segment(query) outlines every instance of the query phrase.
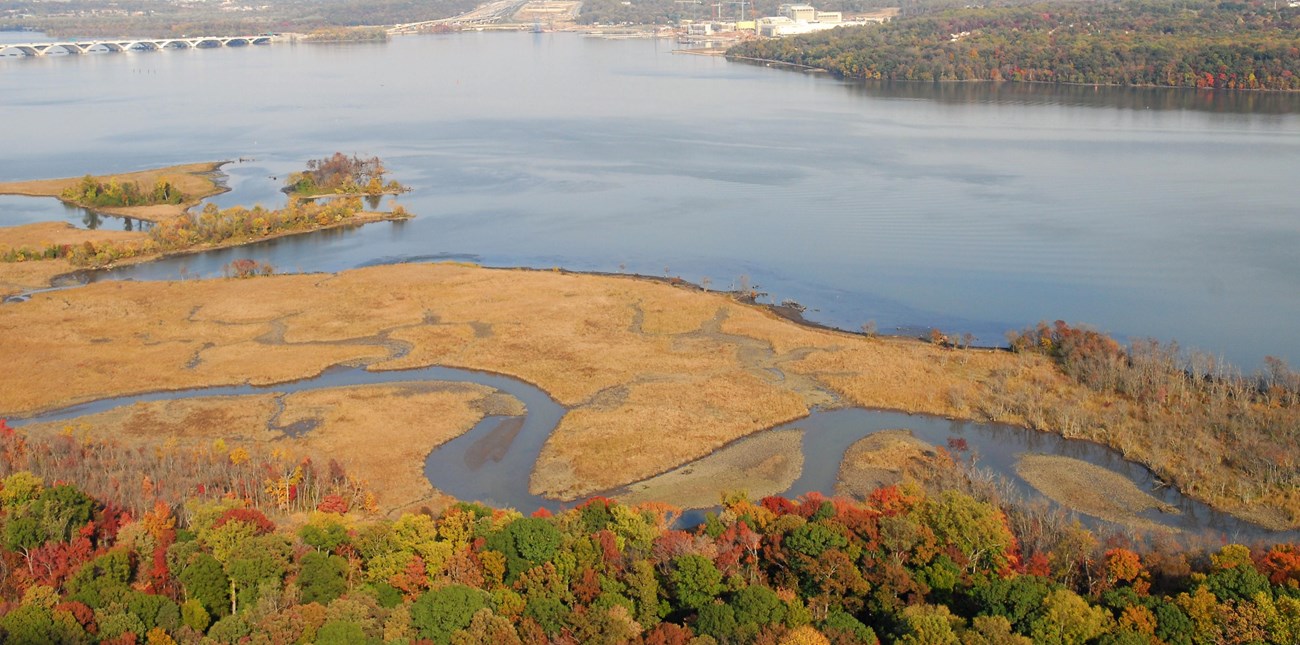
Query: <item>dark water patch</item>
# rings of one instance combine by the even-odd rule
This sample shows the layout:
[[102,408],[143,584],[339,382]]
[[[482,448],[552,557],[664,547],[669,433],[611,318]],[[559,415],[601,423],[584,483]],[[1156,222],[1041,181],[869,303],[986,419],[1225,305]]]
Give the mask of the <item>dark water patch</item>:
[[481,257],[475,254],[463,253],[436,253],[419,255],[382,257],[359,264],[356,268],[403,264],[447,262],[451,261],[473,263],[481,263]]
[[273,427],[272,429],[281,433],[285,436],[291,438],[298,438],[319,427],[322,419],[316,418],[310,418],[294,422],[286,425]]
[[491,424],[492,429],[466,449],[464,460],[466,467],[472,470],[477,470],[489,461],[499,462],[504,458],[513,442],[523,428],[525,417],[485,417],[480,423]]

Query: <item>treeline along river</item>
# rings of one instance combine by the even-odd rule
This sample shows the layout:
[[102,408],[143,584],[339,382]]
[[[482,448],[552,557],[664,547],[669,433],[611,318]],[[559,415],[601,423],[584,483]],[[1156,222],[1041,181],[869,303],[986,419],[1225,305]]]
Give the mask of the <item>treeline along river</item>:
[[[1300,96],[1220,92],[976,84],[865,85],[708,57],[676,55],[667,41],[594,39],[572,34],[468,33],[397,38],[386,44],[275,46],[0,60],[3,136],[0,181],[108,173],[193,161],[243,159],[226,167],[232,191],[215,199],[220,205],[280,204],[283,178],[307,160],[338,151],[383,157],[393,177],[415,190],[400,199],[417,219],[144,265],[109,277],[146,279],[215,274],[234,257],[253,257],[285,271],[330,271],[377,263],[451,257],[489,264],[668,274],[720,288],[747,285],[806,305],[813,320],[853,329],[872,319],[882,332],[934,327],[998,344],[1006,331],[1047,318],[1089,324],[1116,335],[1174,339],[1254,370],[1268,353],[1300,365]],[[53,207],[52,218],[82,218]]]

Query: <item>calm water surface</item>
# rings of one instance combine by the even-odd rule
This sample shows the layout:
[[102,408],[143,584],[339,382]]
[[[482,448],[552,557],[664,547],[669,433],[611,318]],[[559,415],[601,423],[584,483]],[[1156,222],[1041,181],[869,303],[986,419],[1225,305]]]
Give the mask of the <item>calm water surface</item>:
[[256,257],[285,270],[320,271],[423,258],[458,257],[492,264],[674,274],[725,289],[744,275],[777,300],[792,298],[808,306],[811,319],[851,328],[873,319],[882,330],[935,326],[998,343],[1006,330],[1060,317],[1120,335],[1172,338],[1254,369],[1268,353],[1300,365],[1300,180],[1300,97],[1170,91],[975,85],[860,85],[713,58],[671,54],[671,45],[655,41],[608,41],[567,34],[468,34],[398,38],[385,45],[288,46],[0,60],[0,181],[117,172],[182,162],[246,158],[227,167],[231,192],[214,200],[221,204],[280,204],[279,183],[307,159],[338,151],[382,156],[395,177],[416,190],[400,199],[417,219],[149,265],[111,276],[147,279],[216,274],[233,257]]

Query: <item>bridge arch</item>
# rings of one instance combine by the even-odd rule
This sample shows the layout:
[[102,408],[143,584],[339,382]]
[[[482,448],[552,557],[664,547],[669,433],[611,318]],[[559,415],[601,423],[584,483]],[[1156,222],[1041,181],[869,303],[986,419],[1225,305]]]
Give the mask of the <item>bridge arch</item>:
[[81,43],[82,53],[118,53],[125,51],[121,44],[112,42],[92,42],[90,43]]
[[83,49],[75,43],[65,42],[63,43],[52,43],[46,46],[40,51],[40,55],[74,55],[84,53]]
[[23,57],[33,57],[42,55],[42,52],[32,47],[24,45],[0,45],[0,57],[16,57],[20,55]]

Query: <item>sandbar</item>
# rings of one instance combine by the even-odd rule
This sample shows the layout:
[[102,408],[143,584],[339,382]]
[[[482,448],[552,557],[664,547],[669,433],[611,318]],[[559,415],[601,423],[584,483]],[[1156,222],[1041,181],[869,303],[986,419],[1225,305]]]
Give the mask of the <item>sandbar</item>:
[[1111,522],[1142,530],[1174,530],[1142,517],[1140,513],[1153,509],[1174,513],[1178,512],[1176,508],[1159,500],[1138,488],[1133,482],[1117,473],[1085,461],[1056,455],[1026,454],[1017,462],[1016,472],[1041,493],[1066,508]]
[[938,453],[934,447],[917,438],[909,430],[896,429],[878,431],[854,443],[846,452],[841,462],[835,486],[836,494],[861,500],[865,499],[878,488],[902,483],[909,479],[921,481],[926,478],[927,473],[940,466],[936,459]]
[[743,492],[753,499],[779,494],[789,489],[801,474],[804,460],[801,448],[803,430],[792,429],[764,433],[743,439],[708,456],[657,476],[633,484],[615,497],[629,506],[656,500],[686,509],[698,509],[718,506],[724,493]]

